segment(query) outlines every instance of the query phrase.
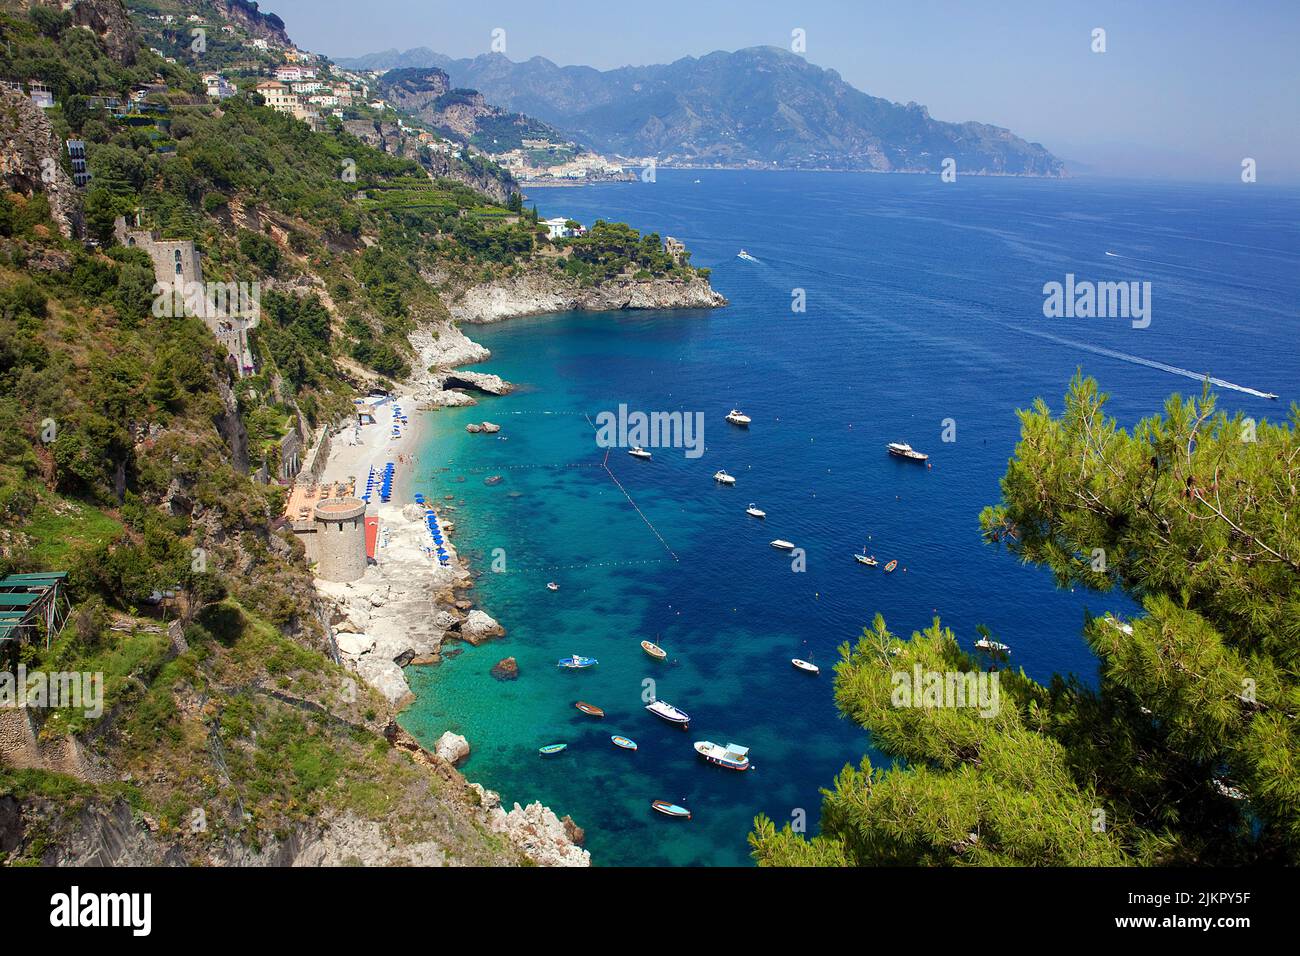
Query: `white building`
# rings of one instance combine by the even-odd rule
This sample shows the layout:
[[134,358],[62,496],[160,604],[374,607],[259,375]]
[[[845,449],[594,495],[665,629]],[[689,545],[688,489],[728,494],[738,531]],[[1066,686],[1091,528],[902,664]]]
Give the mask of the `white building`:
[[218,73],[206,73],[202,78],[206,88],[207,95],[212,99],[223,100],[234,96],[238,90],[225,77]]
[[544,221],[540,224],[547,228],[548,232],[548,238],[553,240],[559,238],[569,238],[575,235],[575,231],[567,225],[569,221],[566,217],[556,217]]

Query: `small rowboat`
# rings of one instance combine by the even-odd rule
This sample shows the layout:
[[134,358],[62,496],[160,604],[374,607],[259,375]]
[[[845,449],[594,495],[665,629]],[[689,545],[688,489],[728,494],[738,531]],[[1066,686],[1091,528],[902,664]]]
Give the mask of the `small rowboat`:
[[618,748],[634,751],[638,749],[636,742],[624,736],[616,735],[611,737],[612,743]]
[[690,718],[688,714],[665,701],[657,700],[645,707],[650,712],[670,723],[678,725],[688,730]]
[[818,666],[807,661],[795,658],[791,660],[792,665],[799,670],[819,676],[820,670]]
[[605,712],[600,708],[583,701],[579,701],[575,703],[575,708],[588,716],[604,718]]
[[593,666],[598,663],[597,659],[578,655],[560,659],[557,663],[557,666],[570,669],[578,669]]
[[543,746],[539,748],[539,755],[544,756],[549,756],[557,754],[567,749],[567,743],[557,743]]
[[777,539],[770,542],[771,547],[781,550],[789,551],[794,549],[795,547],[794,543],[781,539]]
[[650,656],[657,660],[662,660],[666,659],[667,653],[659,646],[647,640],[640,641],[641,648]]
[[897,560],[892,560],[885,565],[884,570],[886,573],[893,572],[897,568],[898,562]]
[[691,812],[684,807],[661,800],[656,800],[651,803],[652,808],[656,811],[669,817],[681,819],[691,819]]

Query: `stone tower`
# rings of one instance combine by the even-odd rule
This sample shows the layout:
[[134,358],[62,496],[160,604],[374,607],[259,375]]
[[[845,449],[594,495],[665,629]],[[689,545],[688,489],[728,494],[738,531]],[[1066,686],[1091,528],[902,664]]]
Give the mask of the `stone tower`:
[[317,576],[327,581],[348,582],[361,578],[367,567],[365,519],[366,503],[357,498],[331,498],[320,501],[316,506],[314,513]]

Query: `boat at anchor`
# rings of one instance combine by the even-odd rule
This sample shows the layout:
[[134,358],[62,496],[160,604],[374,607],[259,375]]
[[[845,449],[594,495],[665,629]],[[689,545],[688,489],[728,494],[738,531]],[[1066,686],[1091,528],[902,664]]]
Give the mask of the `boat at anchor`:
[[908,443],[890,442],[886,447],[889,454],[898,457],[919,462],[924,462],[928,460],[929,455],[918,451],[914,449]]
[[557,663],[558,667],[573,669],[580,669],[596,665],[598,663],[597,659],[578,655],[573,655],[566,658],[561,658]]
[[644,709],[668,722],[680,726],[686,730],[689,726],[690,718],[688,714],[676,707],[663,700],[655,700]]
[[752,764],[747,756],[749,749],[730,742],[724,747],[711,741],[698,741],[693,744],[696,752],[708,762],[729,769],[737,771],[745,771],[751,769]]

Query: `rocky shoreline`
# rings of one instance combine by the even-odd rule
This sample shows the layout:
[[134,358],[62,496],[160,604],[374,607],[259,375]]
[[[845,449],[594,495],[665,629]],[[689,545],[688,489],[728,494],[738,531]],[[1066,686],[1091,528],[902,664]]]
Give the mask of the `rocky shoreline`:
[[712,288],[706,278],[697,275],[687,279],[662,278],[637,280],[631,277],[620,277],[592,287],[584,287],[572,278],[557,271],[531,271],[520,275],[497,279],[444,295],[444,302],[453,320],[471,323],[490,323],[512,318],[570,311],[592,311],[708,309],[726,306],[727,299]]
[[[327,606],[331,633],[343,663],[400,710],[415,700],[404,673],[406,666],[436,666],[457,652],[447,645],[462,642],[474,645],[505,635],[505,628],[464,596],[475,584],[452,542],[456,522],[439,509],[449,560],[445,566],[431,559],[423,506],[410,503],[410,484],[416,467],[421,421],[417,413],[398,439],[386,441],[386,427],[377,423],[353,434],[353,441],[335,439],[322,477],[327,481],[365,475],[368,467],[389,459],[398,463],[394,501],[371,507],[380,522],[375,559],[359,580],[341,583],[316,579],[316,589]],[[476,404],[472,392],[506,395],[513,387],[498,376],[463,368],[489,359],[490,352],[461,332],[457,322],[493,322],[515,317],[578,309],[591,310],[712,308],[727,304],[702,276],[684,280],[616,280],[595,288],[582,288],[565,276],[533,273],[471,287],[447,303],[451,321],[424,324],[408,337],[417,357],[416,370],[394,401],[421,412]],[[533,861],[547,865],[590,866],[590,854],[579,846],[582,829],[538,802],[504,811],[498,795],[470,782],[465,784],[475,792],[475,813],[489,830],[503,834]],[[417,760],[464,780],[454,768],[470,754],[470,742],[449,730],[440,736],[431,753],[394,724],[390,740]]]

